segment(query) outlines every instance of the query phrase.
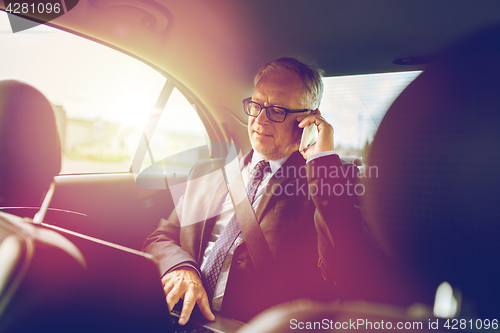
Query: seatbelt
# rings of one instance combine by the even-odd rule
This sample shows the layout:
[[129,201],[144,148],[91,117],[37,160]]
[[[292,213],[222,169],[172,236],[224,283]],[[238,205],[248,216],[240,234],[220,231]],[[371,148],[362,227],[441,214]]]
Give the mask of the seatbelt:
[[[263,272],[270,266],[274,259],[268,244],[260,227],[249,199],[243,180],[241,172],[238,155],[233,160],[226,164],[222,169],[227,187],[232,201],[242,234],[254,266],[258,272]],[[233,154],[228,154],[234,156]]]

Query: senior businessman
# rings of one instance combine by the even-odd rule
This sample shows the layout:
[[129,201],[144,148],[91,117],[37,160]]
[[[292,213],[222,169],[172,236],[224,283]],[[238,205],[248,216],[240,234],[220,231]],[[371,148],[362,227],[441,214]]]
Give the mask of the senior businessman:
[[[213,320],[213,310],[242,321],[247,321],[256,314],[277,303],[301,297],[321,299],[345,296],[365,285],[366,276],[365,272],[369,242],[364,230],[358,203],[360,191],[355,166],[340,159],[334,150],[333,128],[322,116],[318,110],[323,90],[321,71],[292,58],[281,58],[262,65],[255,78],[255,87],[251,97],[243,101],[244,110],[248,117],[248,133],[253,148],[244,158],[242,176],[260,228],[271,253],[270,264],[264,271],[256,269],[242,233],[220,169],[194,182],[188,182],[185,194],[168,219],[162,219],[156,231],[147,238],[144,249],[158,259],[167,302],[171,310],[182,298],[183,302],[179,323],[186,324],[196,304],[207,319]],[[317,126],[318,138],[315,144],[302,151],[298,151],[303,129],[313,123]],[[191,173],[209,174],[205,169],[214,166],[209,163],[199,163]]]

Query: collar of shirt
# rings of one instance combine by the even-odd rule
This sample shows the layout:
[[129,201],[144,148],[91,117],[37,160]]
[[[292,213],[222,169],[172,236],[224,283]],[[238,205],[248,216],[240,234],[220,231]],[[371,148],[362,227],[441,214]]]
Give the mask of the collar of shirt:
[[[274,175],[281,167],[287,160],[291,155],[291,154],[277,160],[270,160],[269,162],[271,170],[271,175]],[[252,157],[248,170],[252,170],[259,161],[264,160],[264,158],[258,152],[254,151]]]

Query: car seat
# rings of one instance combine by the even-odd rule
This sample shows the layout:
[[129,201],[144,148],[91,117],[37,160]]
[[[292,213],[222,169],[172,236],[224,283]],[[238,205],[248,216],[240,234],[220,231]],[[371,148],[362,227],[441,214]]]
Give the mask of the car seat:
[[0,279],[0,332],[23,331],[38,331],[46,328],[61,331],[68,329],[74,314],[69,305],[74,306],[71,299],[75,285],[85,272],[85,262],[81,253],[75,245],[58,233],[33,224],[30,219],[24,219],[4,211],[18,212],[24,216],[34,214],[38,209],[27,210],[22,208],[39,206],[41,202],[61,168],[61,149],[54,115],[51,104],[38,90],[27,84],[13,80],[0,81],[0,209]]
[[[61,171],[61,147],[57,130],[54,113],[51,104],[43,94],[33,87],[25,83],[14,80],[0,81],[0,207],[38,207],[55,176]],[[28,211],[24,210],[22,215],[29,216]],[[31,210],[32,214],[37,210]]]
[[497,169],[500,164],[500,61],[500,26],[475,34],[447,49],[418,77],[405,89],[388,110],[374,138],[368,159],[370,167],[376,167],[378,177],[367,178],[365,200],[370,226],[379,242],[397,264],[418,282],[409,284],[410,288],[419,289],[420,298],[413,300],[432,305],[436,288],[445,280],[453,287],[457,298],[462,298],[462,317],[493,318],[499,314],[500,246],[500,204],[500,174]]

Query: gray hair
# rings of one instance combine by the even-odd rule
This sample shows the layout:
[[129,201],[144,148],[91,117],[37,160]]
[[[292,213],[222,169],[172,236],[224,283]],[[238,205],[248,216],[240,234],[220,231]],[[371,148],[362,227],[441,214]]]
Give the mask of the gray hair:
[[323,90],[323,84],[322,79],[324,72],[322,69],[309,65],[303,63],[294,58],[283,57],[285,58],[280,58],[267,63],[263,64],[255,76],[254,81],[255,86],[262,76],[273,73],[288,73],[290,72],[298,74],[304,84],[306,89],[306,93],[314,103],[315,107],[319,107],[322,98]]

